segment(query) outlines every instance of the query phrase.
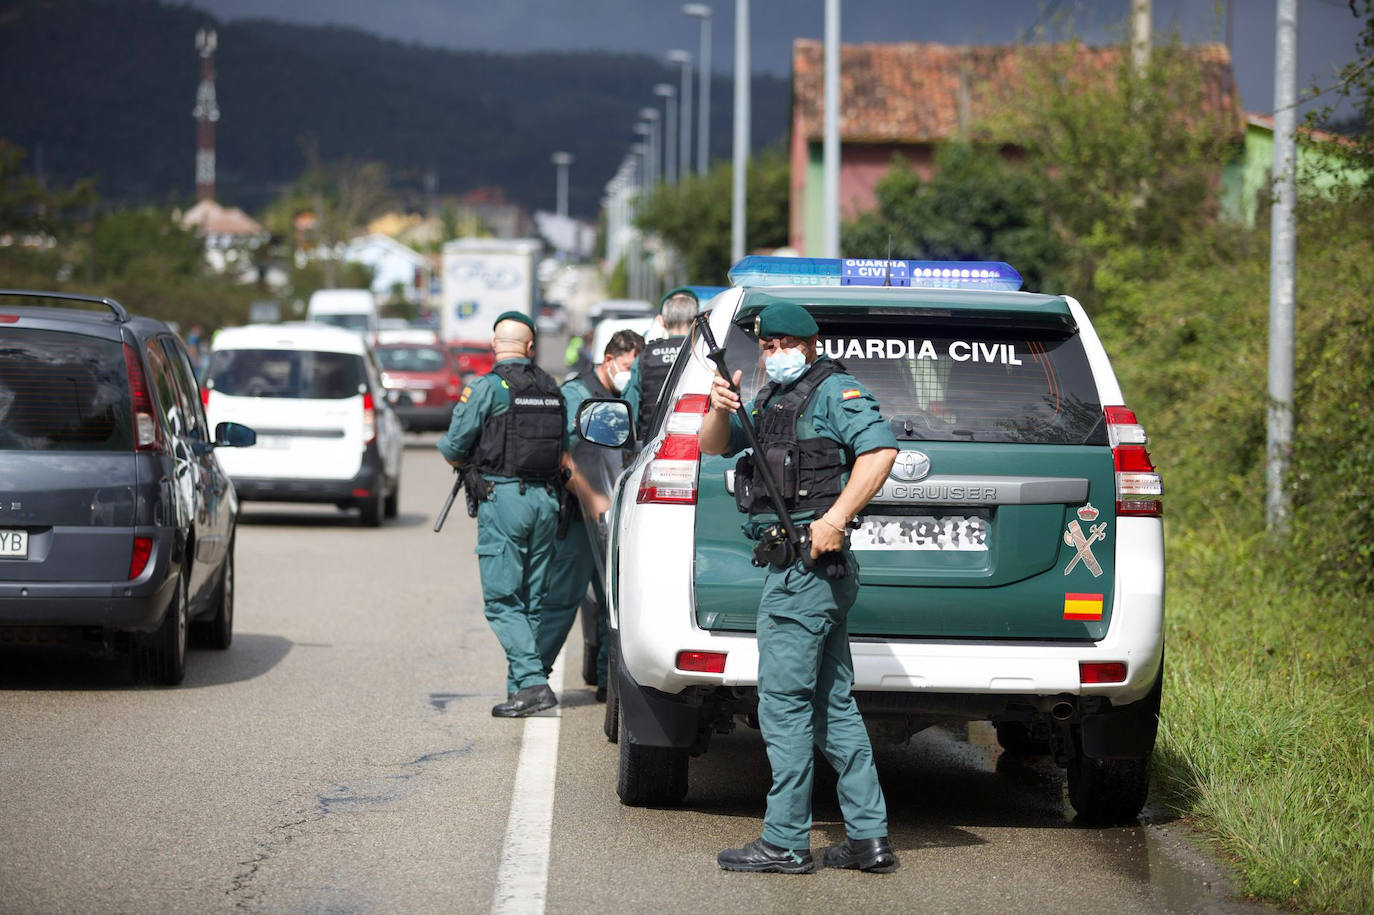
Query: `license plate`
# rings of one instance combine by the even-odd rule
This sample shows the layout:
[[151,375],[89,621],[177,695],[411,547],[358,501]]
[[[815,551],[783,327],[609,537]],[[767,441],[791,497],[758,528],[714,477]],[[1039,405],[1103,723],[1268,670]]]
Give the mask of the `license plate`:
[[0,529],[0,557],[7,558],[27,558],[28,540],[28,532],[24,530]]
[[893,516],[867,515],[860,518],[859,526],[851,532],[851,548],[857,550],[882,551],[902,550],[923,551],[979,552],[986,551],[990,525],[989,519],[981,516],[953,515],[936,516],[924,515],[907,515]]

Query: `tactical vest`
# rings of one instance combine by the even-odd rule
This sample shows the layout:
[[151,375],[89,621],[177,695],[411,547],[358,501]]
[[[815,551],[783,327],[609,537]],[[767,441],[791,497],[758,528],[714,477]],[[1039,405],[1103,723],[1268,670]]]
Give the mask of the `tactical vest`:
[[672,336],[648,343],[639,356],[640,364],[641,398],[637,426],[638,440],[643,441],[647,439],[647,434],[658,407],[664,385],[674,365],[686,336]]
[[805,374],[786,393],[774,398],[779,386],[770,382],[758,391],[754,402],[761,405],[753,416],[759,443],[758,452],[743,455],[736,464],[735,495],[738,508],[753,515],[777,515],[776,510],[754,468],[759,452],[763,455],[782,494],[789,514],[812,510],[827,510],[843,488],[843,475],[853,466],[840,442],[822,436],[800,437],[797,423],[825,379],[846,370],[838,362],[826,359],[814,362]]
[[603,384],[595,368],[586,371],[576,376],[576,380],[582,383],[587,389],[592,398],[604,398],[613,399],[617,396]]
[[563,399],[554,378],[532,364],[509,362],[497,364],[491,372],[507,384],[511,405],[507,412],[489,416],[484,424],[471,460],[474,466],[483,473],[512,477],[529,482],[552,483],[559,478],[565,425],[565,408]]

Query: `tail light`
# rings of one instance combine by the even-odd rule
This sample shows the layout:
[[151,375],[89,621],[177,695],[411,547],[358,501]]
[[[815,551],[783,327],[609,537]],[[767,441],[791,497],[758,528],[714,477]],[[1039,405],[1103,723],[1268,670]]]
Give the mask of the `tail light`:
[[1116,683],[1125,683],[1127,674],[1127,665],[1123,662],[1080,662],[1080,685]]
[[1160,516],[1162,512],[1163,483],[1145,448],[1148,438],[1132,410],[1119,406],[1108,406],[1104,408],[1115,469],[1116,493],[1116,515],[1121,516]]
[[129,571],[128,579],[133,580],[139,577],[145,569],[151,555],[153,542],[152,538],[139,536],[134,538]]
[[646,467],[637,496],[637,503],[695,504],[696,500],[700,455],[697,436],[705,413],[709,406],[709,394],[689,394],[680,396],[666,422],[666,435],[657,448],[653,459]]
[[675,661],[676,668],[683,671],[721,674],[725,671],[726,652],[718,652],[683,650],[677,653]]
[[155,451],[160,449],[162,444],[160,430],[157,423],[146,379],[138,353],[131,345],[124,343],[124,351],[133,415],[136,451]]
[[372,444],[376,438],[376,420],[375,403],[371,391],[363,393],[362,409],[363,413],[363,425],[362,436],[364,445]]

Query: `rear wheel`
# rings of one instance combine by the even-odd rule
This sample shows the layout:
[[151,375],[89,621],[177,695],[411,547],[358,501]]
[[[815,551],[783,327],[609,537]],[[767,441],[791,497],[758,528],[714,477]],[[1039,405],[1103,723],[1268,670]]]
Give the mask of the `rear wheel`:
[[380,481],[378,485],[367,499],[359,505],[361,514],[361,524],[368,527],[377,527],[381,525],[385,509],[384,486],[384,481]]
[[226,650],[232,644],[234,599],[234,551],[235,539],[231,536],[214,599],[215,613],[210,619],[195,623],[194,633],[199,643],[217,650]]
[[1079,818],[1088,824],[1115,825],[1133,822],[1144,807],[1148,791],[1150,758],[1138,759],[1095,759],[1084,756],[1080,751],[1070,762],[1068,768],[1068,783],[1071,802]]
[[178,576],[173,598],[158,629],[139,638],[134,645],[135,674],[139,681],[171,686],[180,684],[184,680],[189,622],[188,617],[188,577],[183,569]]
[[619,767],[617,791],[622,803],[627,806],[674,806],[680,803],[688,792],[688,750],[670,747],[651,747],[634,743],[625,725],[623,704],[619,706]]
[[383,513],[385,518],[389,519],[393,519],[397,517],[399,512],[399,496],[400,480],[398,476],[389,494],[385,497]]

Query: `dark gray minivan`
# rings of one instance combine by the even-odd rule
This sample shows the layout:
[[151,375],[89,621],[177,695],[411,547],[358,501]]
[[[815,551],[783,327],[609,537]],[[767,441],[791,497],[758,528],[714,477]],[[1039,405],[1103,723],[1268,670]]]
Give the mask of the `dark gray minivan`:
[[0,647],[63,644],[104,652],[131,651],[138,679],[174,686],[184,678],[188,634],[192,631],[211,647],[225,649],[232,642],[234,533],[238,507],[233,487],[214,456],[215,447],[253,445],[256,435],[247,427],[222,422],[211,438],[190,360],[181,339],[163,322],[131,315],[113,299],[47,292],[0,290]]

